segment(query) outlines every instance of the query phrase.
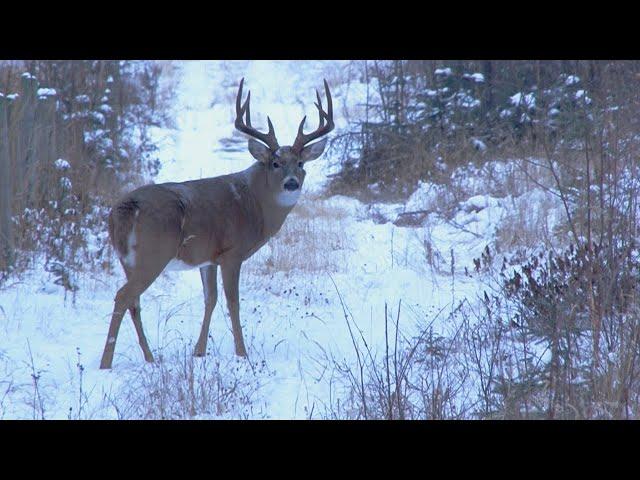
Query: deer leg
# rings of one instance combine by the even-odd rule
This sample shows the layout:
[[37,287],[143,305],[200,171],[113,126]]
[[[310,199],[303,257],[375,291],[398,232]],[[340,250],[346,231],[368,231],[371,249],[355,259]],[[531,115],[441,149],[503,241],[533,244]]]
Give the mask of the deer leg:
[[[155,262],[132,272],[127,282],[116,294],[114,308],[107,338],[100,366],[101,369],[107,369],[111,368],[118,334],[123,317],[127,310],[139,304],[139,297],[153,282],[163,270],[168,262],[168,258],[163,262]],[[145,350],[141,338],[146,345],[146,339],[143,335],[139,309],[136,309],[135,316],[132,312],[132,316],[143,351]],[[147,355],[151,353],[147,346],[148,352],[145,352],[145,359],[149,361]]]
[[[145,361],[149,362],[153,362],[154,360],[152,353],[147,342],[147,340],[143,330],[141,319],[141,313],[140,298],[138,295],[133,304],[129,307],[129,311],[138,337],[139,343],[143,351]],[[126,275],[128,281],[131,277],[133,272],[125,263],[121,262],[121,263]]]
[[101,369],[111,369],[116,341],[123,317],[126,311],[136,298],[136,296],[131,294],[131,282],[128,281],[117,293],[115,299],[115,304],[103,353],[100,366]]
[[224,290],[230,315],[235,346],[236,355],[246,357],[247,355],[244,343],[239,316],[239,278],[241,261],[230,261],[232,262],[222,264],[221,268]]
[[135,300],[133,305],[129,307],[129,311],[138,337],[139,343],[143,351],[145,361],[149,362],[153,362],[154,358],[152,353],[147,342],[147,340],[142,327],[141,316],[140,297],[138,296]]
[[213,265],[200,268],[200,273],[203,286],[205,301],[205,307],[203,323],[199,337],[194,350],[194,356],[200,357],[205,355],[212,313],[215,307],[217,299],[217,265]]

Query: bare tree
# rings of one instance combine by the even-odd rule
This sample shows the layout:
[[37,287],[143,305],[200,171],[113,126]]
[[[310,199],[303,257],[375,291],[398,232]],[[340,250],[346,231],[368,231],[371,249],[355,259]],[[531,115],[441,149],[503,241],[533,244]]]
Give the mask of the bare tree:
[[0,269],[7,267],[11,262],[13,255],[12,226],[11,214],[12,210],[11,206],[12,190],[10,168],[8,122],[8,108],[9,100],[0,93]]

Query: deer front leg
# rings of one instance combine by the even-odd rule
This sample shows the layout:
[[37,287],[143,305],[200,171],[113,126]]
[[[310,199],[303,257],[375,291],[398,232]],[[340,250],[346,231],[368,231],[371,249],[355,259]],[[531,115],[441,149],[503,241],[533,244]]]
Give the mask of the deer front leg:
[[247,353],[245,348],[239,316],[239,278],[241,261],[227,261],[221,267],[223,285],[229,311],[234,339],[236,355],[246,357]]
[[217,300],[217,264],[200,268],[200,273],[203,286],[205,301],[205,309],[203,322],[200,334],[194,350],[194,356],[200,357],[205,355],[212,313],[215,307]]

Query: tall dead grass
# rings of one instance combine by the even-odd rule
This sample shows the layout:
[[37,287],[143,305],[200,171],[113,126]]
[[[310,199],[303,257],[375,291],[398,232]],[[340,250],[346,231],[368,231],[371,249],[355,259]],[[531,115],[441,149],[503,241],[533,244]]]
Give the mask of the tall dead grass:
[[141,365],[127,372],[120,388],[106,396],[103,401],[105,408],[114,410],[118,419],[201,419],[228,418],[241,419],[263,417],[267,415],[258,403],[258,394],[262,385],[261,377],[268,374],[265,362],[261,361],[251,364],[234,356],[224,356],[212,345],[213,355],[200,358],[193,357],[193,345],[181,344],[164,350],[155,363],[146,365]]
[[247,262],[247,270],[267,274],[278,272],[290,272],[294,270],[311,273],[331,272],[329,273],[341,272],[347,263],[348,257],[354,247],[350,244],[346,228],[348,212],[342,208],[329,204],[320,196],[304,196],[290,213],[280,231],[271,239],[259,254]]

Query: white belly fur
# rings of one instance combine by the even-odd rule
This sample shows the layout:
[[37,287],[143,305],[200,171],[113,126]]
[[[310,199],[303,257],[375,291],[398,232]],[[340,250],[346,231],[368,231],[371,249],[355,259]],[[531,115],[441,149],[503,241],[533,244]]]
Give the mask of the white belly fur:
[[212,265],[212,262],[206,262],[196,265],[192,265],[188,264],[181,260],[174,257],[167,265],[163,271],[183,271],[187,270],[198,269],[202,267]]

